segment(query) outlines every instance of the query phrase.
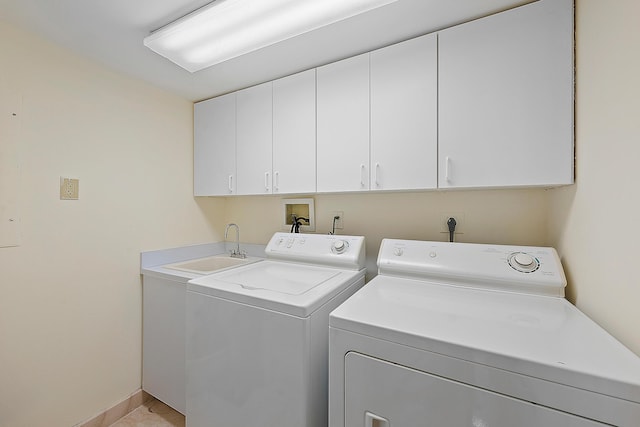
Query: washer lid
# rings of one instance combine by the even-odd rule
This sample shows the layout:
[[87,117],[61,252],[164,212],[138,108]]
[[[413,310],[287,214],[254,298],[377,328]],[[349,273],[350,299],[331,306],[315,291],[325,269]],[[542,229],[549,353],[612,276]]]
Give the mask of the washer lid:
[[503,292],[459,287],[412,279],[379,275],[330,314],[330,326],[396,343],[578,388],[635,402],[640,402],[640,359],[566,300],[561,298]]
[[364,277],[364,270],[356,271],[310,265],[265,260],[261,262],[194,279],[188,282],[188,290],[286,313],[301,317],[306,317],[355,281]]

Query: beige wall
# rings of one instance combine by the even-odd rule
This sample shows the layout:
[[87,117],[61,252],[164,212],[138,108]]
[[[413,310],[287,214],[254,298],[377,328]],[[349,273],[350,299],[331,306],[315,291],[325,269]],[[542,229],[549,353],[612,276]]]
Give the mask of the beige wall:
[[636,225],[640,217],[640,119],[640,24],[640,2],[633,0],[607,2],[596,0],[578,0],[576,9],[577,47],[577,96],[576,125],[577,149],[577,186],[552,191],[550,203],[550,243],[558,247],[569,279],[569,297],[578,307],[640,356],[640,276],[638,266],[640,232]]
[[[2,57],[0,88],[19,92],[23,96],[20,187],[21,247],[0,248],[0,425],[9,427],[71,426],[93,416],[141,387],[141,285],[139,271],[139,251],[220,240],[224,200],[206,199],[194,201],[192,194],[192,103],[114,73],[1,23],[0,28],[0,50]],[[80,201],[59,201],[59,176],[68,175],[80,178]]]
[[[344,211],[344,230],[337,230],[338,234],[365,235],[369,270],[375,272],[375,258],[383,237],[424,240],[448,240],[448,233],[442,233],[445,215],[452,213],[461,219],[460,230],[464,233],[456,236],[457,241],[528,245],[546,245],[547,197],[545,190],[529,189],[525,190],[494,190],[400,193],[314,195],[316,226],[316,232],[325,233],[331,230],[333,211]],[[242,241],[252,243],[266,243],[274,232],[281,229],[282,219],[282,198],[273,196],[228,198],[226,206],[226,221],[240,224]]]

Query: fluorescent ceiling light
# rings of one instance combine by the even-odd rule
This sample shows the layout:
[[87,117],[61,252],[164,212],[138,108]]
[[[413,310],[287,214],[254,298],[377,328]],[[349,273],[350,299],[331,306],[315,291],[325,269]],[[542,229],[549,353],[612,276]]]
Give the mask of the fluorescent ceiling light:
[[359,14],[393,2],[398,0],[217,0],[152,33],[144,39],[144,45],[189,71],[194,72],[239,56]]

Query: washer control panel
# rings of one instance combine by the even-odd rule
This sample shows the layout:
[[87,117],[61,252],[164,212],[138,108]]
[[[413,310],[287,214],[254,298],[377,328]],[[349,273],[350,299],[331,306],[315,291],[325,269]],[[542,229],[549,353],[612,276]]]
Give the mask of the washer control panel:
[[566,280],[558,255],[553,248],[543,247],[525,247],[460,243],[416,241],[409,240],[383,239],[378,256],[378,270],[380,274],[413,277],[455,285],[555,296],[564,296]]
[[267,258],[286,260],[357,269],[364,268],[365,251],[364,236],[329,235],[315,234],[289,233],[278,232],[273,235],[265,250]]

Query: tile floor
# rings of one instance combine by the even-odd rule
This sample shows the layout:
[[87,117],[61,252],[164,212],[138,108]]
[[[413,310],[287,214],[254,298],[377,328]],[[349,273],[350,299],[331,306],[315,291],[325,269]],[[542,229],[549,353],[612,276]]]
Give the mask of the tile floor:
[[133,411],[110,426],[111,427],[185,427],[185,417],[181,414],[165,404],[155,399],[151,399],[140,406]]

